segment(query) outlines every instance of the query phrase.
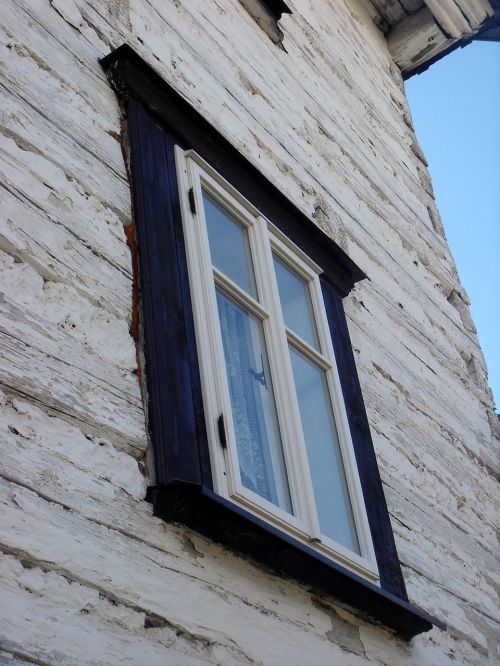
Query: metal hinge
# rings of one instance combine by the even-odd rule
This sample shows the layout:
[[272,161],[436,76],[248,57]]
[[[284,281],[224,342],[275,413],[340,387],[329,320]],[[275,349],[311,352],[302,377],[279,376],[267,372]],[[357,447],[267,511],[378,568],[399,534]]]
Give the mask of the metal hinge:
[[226,448],[227,446],[226,432],[225,428],[224,417],[222,413],[221,413],[219,417],[218,416],[217,424],[219,439],[220,443],[223,448]]
[[189,190],[188,195],[189,203],[192,214],[196,214],[196,206],[194,193],[194,189],[191,187]]

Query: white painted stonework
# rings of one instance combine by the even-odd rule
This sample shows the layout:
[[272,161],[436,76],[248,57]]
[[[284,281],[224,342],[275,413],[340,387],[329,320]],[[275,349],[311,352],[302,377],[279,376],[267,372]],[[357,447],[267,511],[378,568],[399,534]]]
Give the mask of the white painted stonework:
[[[272,42],[238,1],[218,0],[2,0],[0,18],[0,390],[0,560],[0,665],[246,665],[494,665],[499,659],[497,452],[499,432],[483,359],[452,258],[444,238],[426,165],[415,137],[398,70],[363,0],[288,0],[293,13],[280,20],[284,50]],[[448,624],[406,642],[334,601],[268,572],[191,531],[156,520],[145,498],[148,444],[135,345],[131,336],[132,266],[125,230],[131,219],[130,192],[121,146],[119,106],[97,60],[126,41],[300,208],[337,241],[369,276],[344,302],[369,420],[410,601]]]

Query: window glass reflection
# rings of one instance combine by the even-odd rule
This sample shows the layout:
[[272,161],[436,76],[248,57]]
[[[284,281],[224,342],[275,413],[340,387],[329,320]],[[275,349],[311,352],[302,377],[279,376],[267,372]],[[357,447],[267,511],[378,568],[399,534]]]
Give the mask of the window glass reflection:
[[300,414],[306,446],[321,532],[359,554],[360,548],[355,526],[336,427],[330,401],[325,372],[290,345],[293,373],[298,397]]
[[244,290],[255,298],[257,297],[247,229],[239,222],[212,197],[203,191],[203,202],[209,240],[210,252],[213,265]]
[[319,344],[309,288],[307,282],[275,256],[273,256],[281,305],[286,326],[314,348],[319,349]]

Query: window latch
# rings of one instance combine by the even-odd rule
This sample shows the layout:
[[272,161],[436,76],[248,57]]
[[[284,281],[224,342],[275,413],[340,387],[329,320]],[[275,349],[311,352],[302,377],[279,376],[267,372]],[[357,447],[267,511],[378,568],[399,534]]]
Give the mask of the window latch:
[[265,376],[264,365],[262,355],[261,353],[261,359],[262,371],[258,372],[252,368],[248,369],[251,376],[263,386],[267,389],[267,386]]
[[188,196],[190,208],[192,213],[196,215],[196,206],[194,193],[194,189],[195,188],[191,187],[188,192]]
[[251,376],[263,386],[266,387],[266,383],[264,369],[260,372],[258,372],[252,368],[249,368],[248,370]]
[[227,448],[227,442],[224,418],[223,414],[221,413],[219,417],[218,416],[217,424],[219,439],[220,443],[223,448]]

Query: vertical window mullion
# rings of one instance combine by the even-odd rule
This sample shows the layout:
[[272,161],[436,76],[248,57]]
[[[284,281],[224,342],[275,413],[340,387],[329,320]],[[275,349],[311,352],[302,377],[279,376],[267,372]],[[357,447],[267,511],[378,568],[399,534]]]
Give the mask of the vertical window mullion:
[[275,378],[277,407],[283,440],[291,493],[295,511],[305,523],[306,529],[313,539],[320,539],[319,523],[315,506],[314,495],[302,430],[299,409],[288,348],[285,328],[274,270],[269,233],[266,220],[259,216],[255,229],[259,250],[258,254],[259,260],[258,272],[266,306],[273,315],[269,320],[269,337],[271,370]]

